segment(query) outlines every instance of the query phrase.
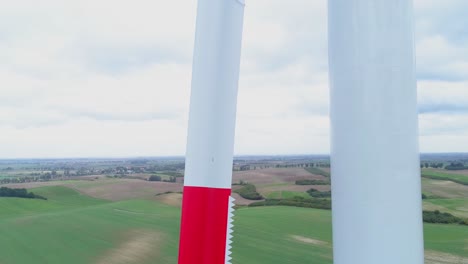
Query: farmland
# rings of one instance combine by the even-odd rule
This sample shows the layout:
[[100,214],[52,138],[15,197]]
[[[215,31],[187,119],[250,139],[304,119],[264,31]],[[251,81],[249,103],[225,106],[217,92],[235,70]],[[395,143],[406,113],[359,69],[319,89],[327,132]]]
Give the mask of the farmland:
[[[58,263],[116,263],[164,263],[177,264],[177,255],[182,183],[182,178],[177,176],[177,182],[149,182],[144,178],[156,174],[173,176],[166,167],[154,172],[144,172],[110,175],[100,174],[64,177],[48,181],[36,181],[21,183],[12,183],[4,185],[13,188],[25,188],[48,199],[0,198],[0,240],[1,264]],[[233,252],[233,264],[249,263],[332,263],[331,210],[278,206],[247,207],[252,201],[240,197],[235,193],[239,206],[235,212]],[[233,183],[247,182],[256,186],[257,191],[266,199],[290,199],[296,197],[308,198],[307,190],[313,188],[325,193],[330,190],[330,185],[295,185],[296,180],[327,180],[328,167],[307,167],[297,164],[309,164],[316,161],[301,161],[289,164],[283,161],[255,161],[256,169],[245,169],[246,160],[240,164],[244,170],[234,170]],[[425,224],[426,263],[468,263],[468,227],[456,224]],[[424,209],[451,213],[459,217],[468,217],[468,186],[446,180],[422,178],[423,192],[429,197],[423,200]],[[3,166],[15,168],[7,171],[10,178],[18,168],[23,176],[32,173],[44,173],[37,164],[33,166]],[[94,167],[94,174],[98,170],[114,170],[107,162]],[[161,164],[150,162],[150,166],[159,168]],[[173,161],[164,161],[165,165],[175,165]],[[87,171],[86,166],[80,163],[81,171]],[[115,166],[130,167],[120,163]],[[234,184],[234,189],[243,187]],[[57,174],[63,173],[57,169]]]
[[[11,198],[1,200],[0,227],[2,231],[0,245],[3,263],[176,263],[178,230],[178,222],[180,211],[178,203],[170,205],[163,200],[129,200],[113,202],[90,197],[63,186],[34,188],[34,192],[48,197],[49,201]],[[288,207],[239,208],[235,215],[234,263],[306,263],[312,260],[316,263],[332,263],[331,234],[331,211],[324,210]],[[468,257],[465,247],[468,228],[454,225],[426,225],[426,248],[430,254],[446,254],[455,258]],[[172,196],[181,194],[168,194]]]
[[[52,197],[45,203],[26,201],[15,199],[7,199],[2,202],[2,213],[0,220],[2,231],[0,242],[2,250],[2,262],[9,263],[107,263],[108,259],[116,258],[115,253],[122,259],[130,258],[133,262],[127,263],[151,263],[156,258],[163,263],[174,263],[174,257],[162,253],[175,251],[175,243],[162,243],[162,239],[176,238],[177,226],[173,224],[178,215],[178,210],[164,205],[140,200],[111,203],[82,195],[75,191],[64,187],[45,187],[34,191]],[[131,243],[139,243],[138,252],[127,252],[117,249]],[[160,241],[162,247],[155,247]],[[21,209],[8,210],[13,207]]]
[[442,180],[447,180],[466,185],[468,185],[468,175],[465,170],[461,171],[446,171],[430,169],[423,169],[421,175],[422,173],[422,177],[426,178]]

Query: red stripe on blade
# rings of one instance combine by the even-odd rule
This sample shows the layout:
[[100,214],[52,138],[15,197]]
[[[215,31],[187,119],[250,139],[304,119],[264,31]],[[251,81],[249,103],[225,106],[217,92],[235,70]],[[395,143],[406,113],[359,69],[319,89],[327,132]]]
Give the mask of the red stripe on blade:
[[194,187],[184,186],[183,198],[181,228],[179,250],[179,264],[225,264],[226,236],[228,217],[229,197],[231,193],[230,189],[198,187]]

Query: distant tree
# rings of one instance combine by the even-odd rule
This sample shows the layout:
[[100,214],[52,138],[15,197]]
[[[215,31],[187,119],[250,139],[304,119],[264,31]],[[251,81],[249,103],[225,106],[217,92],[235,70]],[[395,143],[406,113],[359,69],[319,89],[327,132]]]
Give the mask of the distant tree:
[[240,171],[246,171],[251,169],[250,166],[251,165],[243,165],[241,166],[240,167]]
[[443,213],[437,210],[433,211],[423,211],[423,221],[429,223],[453,224],[457,223],[462,225],[466,225],[467,224],[466,219],[460,218],[448,213]]
[[318,180],[312,179],[314,180],[304,179],[302,180],[296,180],[295,183],[297,185],[329,185],[330,183],[330,181]]
[[260,200],[264,198],[257,192],[257,191],[255,186],[251,184],[246,184],[241,188],[234,191],[239,194],[242,197],[246,199],[253,200]]
[[464,163],[458,162],[456,163],[452,162],[452,163],[444,168],[447,170],[461,170],[468,169],[468,167],[463,164]]
[[169,182],[174,183],[176,182],[176,177],[174,176],[170,176],[169,179],[165,180],[167,179],[162,180],[165,182]]
[[160,181],[162,180],[161,176],[155,175],[153,175],[149,177],[148,181]]
[[313,188],[312,188],[307,191],[307,192],[311,197],[318,198],[324,198],[331,197],[331,191],[323,192],[321,192]]

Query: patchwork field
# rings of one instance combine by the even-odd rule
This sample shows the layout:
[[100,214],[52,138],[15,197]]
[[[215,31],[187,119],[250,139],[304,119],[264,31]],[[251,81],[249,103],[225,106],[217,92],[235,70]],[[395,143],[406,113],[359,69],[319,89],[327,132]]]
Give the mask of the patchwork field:
[[441,180],[437,180],[422,178],[422,188],[424,193],[429,196],[439,197],[446,198],[468,198],[468,186],[460,184],[450,181]]
[[[150,182],[134,179],[122,179],[95,178],[86,180],[53,181],[45,183],[10,184],[9,187],[26,187],[35,193],[47,197],[47,201],[38,199],[0,198],[0,264],[56,264],[85,264],[124,263],[147,264],[152,263],[173,264],[177,263],[178,236],[182,185],[178,183]],[[331,211],[305,208],[272,207],[241,207],[235,211],[233,254],[233,264],[332,263]],[[308,197],[306,191],[312,188],[329,191],[330,185],[295,185],[295,181],[303,179],[328,180],[325,176],[313,174],[301,168],[270,168],[260,170],[236,172],[233,182],[245,181],[256,185],[258,190],[264,197],[275,198]],[[425,224],[426,264],[468,264],[468,227],[459,225]],[[424,208],[449,212],[461,217],[468,217],[468,197],[467,186],[448,181],[423,179],[423,192],[433,198],[424,200]],[[235,195],[240,205],[252,202]]]
[[[269,169],[264,169],[236,172],[233,174],[233,183],[238,183],[241,181],[250,183],[255,185],[259,193],[264,197],[273,198],[277,198],[283,195],[287,197],[302,196],[308,197],[306,191],[312,188],[322,191],[330,191],[330,185],[297,185],[294,183],[298,180],[317,180],[326,181],[329,179],[321,175],[312,173],[303,168],[267,168]],[[253,201],[248,202],[243,202],[243,204],[248,204]]]
[[[432,211],[437,210],[442,212],[446,212],[462,218],[468,218],[468,185],[456,182],[462,180],[462,181],[467,177],[461,174],[457,174],[448,171],[440,172],[440,170],[429,169],[423,170],[423,174],[431,175],[432,179],[422,178],[422,187],[423,193],[429,198],[423,200],[423,209]],[[448,178],[456,180],[446,180]]]
[[293,183],[297,180],[310,179],[321,180],[325,180],[326,177],[319,175],[313,174],[302,168],[267,168],[269,169],[264,169],[244,171],[235,172],[233,176],[233,182],[235,183],[241,180],[257,185],[268,185]]
[[168,192],[182,192],[183,184],[179,183],[155,182],[144,181],[135,179],[113,179],[109,180],[105,180],[94,182],[77,182],[66,184],[67,187],[70,187],[90,196],[102,199],[105,199],[113,201],[118,201],[132,199],[152,199],[157,194]]

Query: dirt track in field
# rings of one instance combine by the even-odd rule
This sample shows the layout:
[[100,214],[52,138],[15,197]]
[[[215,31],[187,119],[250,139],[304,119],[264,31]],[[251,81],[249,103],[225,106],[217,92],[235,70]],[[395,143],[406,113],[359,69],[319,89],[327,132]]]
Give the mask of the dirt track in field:
[[110,250],[100,257],[96,264],[137,264],[146,263],[150,259],[155,259],[159,253],[160,247],[163,240],[157,232],[145,230],[141,230],[139,231],[132,231],[127,234],[124,240],[116,247]]
[[302,236],[295,235],[291,235],[291,239],[292,238],[296,241],[297,241],[308,244],[323,246],[327,246],[328,244],[327,242],[315,239]]
[[181,207],[182,203],[182,194],[180,193],[167,193],[169,194],[164,194],[156,196],[154,200],[159,201],[165,204],[176,207]]
[[463,257],[446,253],[434,251],[426,251],[425,254],[425,264],[468,264],[468,258]]
[[433,170],[436,171],[449,174],[450,174],[467,175],[468,177],[468,170],[447,170],[443,169],[445,170]]

